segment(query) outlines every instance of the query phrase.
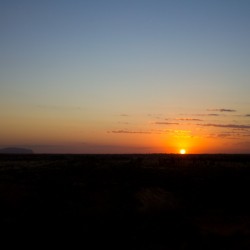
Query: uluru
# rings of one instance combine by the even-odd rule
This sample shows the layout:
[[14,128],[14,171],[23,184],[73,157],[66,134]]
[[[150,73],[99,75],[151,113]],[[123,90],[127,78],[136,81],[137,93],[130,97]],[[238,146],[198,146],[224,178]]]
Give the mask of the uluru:
[[34,153],[31,149],[23,148],[11,147],[7,147],[9,148],[4,148],[0,149],[0,154],[34,154]]

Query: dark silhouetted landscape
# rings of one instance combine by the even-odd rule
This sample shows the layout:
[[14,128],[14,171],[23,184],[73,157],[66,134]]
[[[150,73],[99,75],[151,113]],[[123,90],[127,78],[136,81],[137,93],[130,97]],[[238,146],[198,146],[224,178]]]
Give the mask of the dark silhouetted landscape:
[[82,249],[101,249],[105,247],[109,249],[160,249],[204,249],[250,249],[250,204],[249,200],[250,180],[250,155],[167,155],[163,154],[141,155],[16,155],[1,154],[0,159],[0,220],[2,240],[10,239],[9,244],[20,242],[27,244],[34,241],[36,246],[43,244],[52,246],[51,241],[58,246],[69,244],[72,248],[75,244]]
[[6,148],[0,149],[0,154],[32,154],[34,153],[31,149],[21,148],[9,147],[11,148]]

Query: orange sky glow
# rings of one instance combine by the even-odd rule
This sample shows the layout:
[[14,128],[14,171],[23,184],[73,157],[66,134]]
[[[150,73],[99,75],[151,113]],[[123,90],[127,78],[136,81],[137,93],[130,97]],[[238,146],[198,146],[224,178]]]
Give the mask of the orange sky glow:
[[193,0],[167,1],[160,0],[150,1],[114,1],[108,0],[78,1],[21,1],[4,1],[0,9],[1,23],[0,66],[0,148],[9,147],[23,147],[32,149],[36,153],[172,153],[179,153],[181,149],[185,149],[187,154],[214,153],[250,153],[250,45],[250,1],[229,1],[223,0],[197,1]]

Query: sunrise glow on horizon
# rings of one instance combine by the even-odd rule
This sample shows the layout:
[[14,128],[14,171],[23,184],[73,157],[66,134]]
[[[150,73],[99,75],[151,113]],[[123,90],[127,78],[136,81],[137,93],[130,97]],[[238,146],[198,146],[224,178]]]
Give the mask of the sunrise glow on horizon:
[[186,150],[185,149],[181,149],[180,152],[180,154],[186,154]]
[[88,0],[42,1],[13,1],[1,1],[0,14],[1,18],[0,99],[1,128],[0,133],[0,148],[9,147],[21,147],[30,148],[37,153],[170,153],[180,154],[180,150],[186,150],[184,154],[221,153],[250,153],[250,47],[250,1],[238,0],[184,1],[143,0],[115,1]]

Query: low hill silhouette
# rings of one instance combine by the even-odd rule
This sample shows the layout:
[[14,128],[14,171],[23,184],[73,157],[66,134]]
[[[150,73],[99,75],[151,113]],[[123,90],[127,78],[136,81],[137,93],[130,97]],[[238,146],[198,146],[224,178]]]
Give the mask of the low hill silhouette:
[[0,149],[0,154],[34,154],[34,153],[31,149],[21,148],[13,147],[10,147],[6,148]]

